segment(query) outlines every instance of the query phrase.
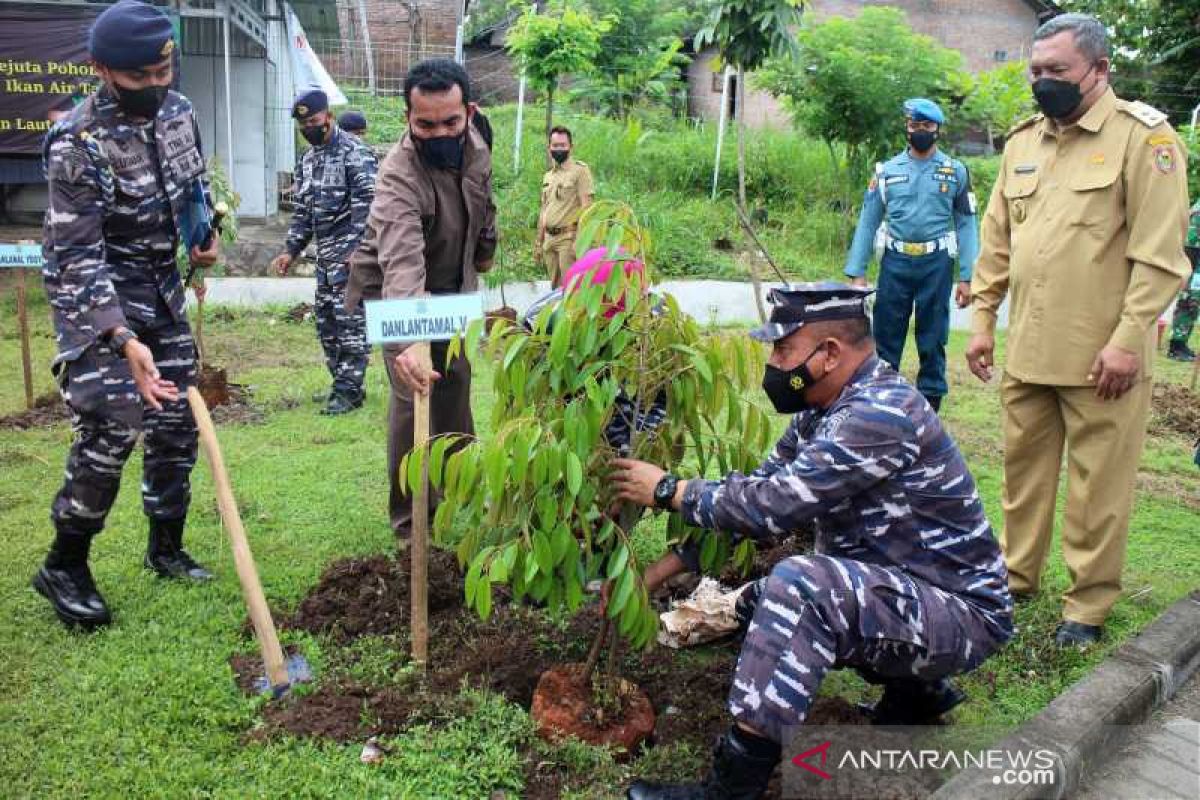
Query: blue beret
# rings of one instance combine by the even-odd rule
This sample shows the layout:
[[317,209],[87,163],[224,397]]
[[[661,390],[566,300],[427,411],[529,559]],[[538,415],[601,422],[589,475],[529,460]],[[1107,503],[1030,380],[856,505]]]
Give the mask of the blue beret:
[[916,121],[930,121],[940,125],[945,124],[945,117],[939,106],[931,100],[923,98],[912,98],[904,102],[904,108],[905,116]]
[[367,129],[367,121],[364,115],[358,111],[346,111],[338,117],[338,125],[341,129],[351,131],[358,131]]
[[171,55],[175,45],[171,22],[163,11],[140,0],[120,0],[98,16],[91,28],[89,36],[89,52],[97,63],[116,69],[135,69],[158,63]]
[[319,89],[307,89],[298,94],[292,106],[292,114],[295,119],[301,120],[315,114],[328,109],[328,99],[326,93]]
[[750,332],[750,337],[763,342],[773,342],[784,338],[810,322],[845,319],[868,318],[867,298],[874,293],[873,289],[856,287],[832,281],[792,284],[784,287],[772,289],[768,298],[773,307],[768,322]]

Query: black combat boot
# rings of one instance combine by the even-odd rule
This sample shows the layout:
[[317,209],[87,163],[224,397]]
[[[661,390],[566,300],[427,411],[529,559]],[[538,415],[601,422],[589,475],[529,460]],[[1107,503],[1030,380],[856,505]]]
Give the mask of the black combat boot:
[[363,406],[365,394],[361,392],[354,396],[338,391],[333,391],[325,408],[320,411],[320,415],[334,416],[349,413]]
[[1172,340],[1169,345],[1167,355],[1169,359],[1185,362],[1193,362],[1196,357],[1195,352],[1190,349],[1185,341]]
[[1102,626],[1092,625],[1067,620],[1063,620],[1056,629],[1055,643],[1059,648],[1086,647],[1099,642],[1103,631]]
[[943,395],[924,395],[925,398],[936,413],[940,413],[941,403],[942,405]]
[[144,560],[144,566],[163,578],[184,578],[197,582],[212,580],[213,574],[195,561],[182,547],[182,538],[185,520],[155,520],[151,519],[147,550]]
[[860,704],[859,709],[876,725],[894,726],[915,725],[930,723],[959,705],[967,699],[967,695],[952,684],[948,679],[943,678],[932,681],[924,681],[916,679],[889,679],[884,681],[884,694],[876,704]]
[[702,783],[666,785],[637,781],[627,790],[627,800],[757,800],[764,795],[771,777],[780,760],[781,750],[779,744],[745,731],[734,725],[729,732],[718,740],[711,769]]
[[93,534],[81,533],[60,527],[44,564],[32,579],[32,586],[50,602],[60,620],[66,625],[77,625],[89,629],[109,624],[112,618],[106,603],[98,591],[87,562]]

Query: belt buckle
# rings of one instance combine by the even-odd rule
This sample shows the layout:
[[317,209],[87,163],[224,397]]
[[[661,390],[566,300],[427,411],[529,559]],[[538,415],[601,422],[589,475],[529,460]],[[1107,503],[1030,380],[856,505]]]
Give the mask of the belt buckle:
[[916,243],[906,242],[902,244],[903,251],[906,255],[915,256],[924,255],[926,252],[926,246],[922,243]]

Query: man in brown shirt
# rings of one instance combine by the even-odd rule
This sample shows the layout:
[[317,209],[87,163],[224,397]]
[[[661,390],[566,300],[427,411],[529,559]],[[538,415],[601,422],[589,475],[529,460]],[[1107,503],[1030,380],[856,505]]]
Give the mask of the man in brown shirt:
[[[363,299],[390,299],[477,291],[479,273],[489,270],[497,243],[490,150],[470,120],[475,112],[466,71],[452,60],[435,59],[416,64],[407,75],[404,83],[408,130],[388,154],[379,170],[375,195],[363,244],[352,259],[346,307],[353,308]],[[390,524],[402,542],[411,532],[411,499],[397,483],[399,461],[413,446],[413,389],[427,393],[432,383],[431,434],[474,433],[470,402],[470,365],[461,357],[446,365],[446,343],[432,344],[433,374],[415,353],[402,344],[383,347],[392,389],[389,413]]]
[[1010,328],[1001,384],[1005,442],[1004,531],[1002,541],[1014,595],[1036,593],[1052,535],[1058,479],[1065,441],[1068,464],[1068,488],[1062,536],[1064,558],[1071,578],[1056,639],[1060,646],[1084,645],[1098,640],[1104,620],[1118,597],[1136,477],[1149,408],[1155,323],[1189,271],[1182,247],[1187,221],[1185,152],[1164,114],[1144,104],[1118,99],[1108,85],[1110,58],[1105,26],[1089,15],[1065,14],[1046,22],[1035,34],[1030,67],[1034,94],[1043,112],[1011,130],[982,228],[982,247],[972,286],[975,303],[972,339],[967,352],[968,367],[983,381],[991,377],[997,311],[1006,294],[1010,297]]
[[566,127],[558,126],[551,129],[548,146],[553,165],[544,175],[534,256],[536,262],[547,266],[552,288],[558,288],[564,275],[576,260],[575,245],[577,227],[580,216],[591,204],[594,198],[593,181],[589,167],[585,163],[574,158],[571,132]]

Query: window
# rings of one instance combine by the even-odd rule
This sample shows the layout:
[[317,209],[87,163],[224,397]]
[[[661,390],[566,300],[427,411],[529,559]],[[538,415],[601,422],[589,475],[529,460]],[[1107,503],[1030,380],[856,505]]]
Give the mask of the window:
[[712,73],[712,81],[711,90],[715,93],[721,93],[723,89],[723,78],[725,74],[724,70],[720,70]]
[[1008,61],[1008,54],[1006,50],[996,50],[993,54],[993,58],[995,62],[999,63],[1003,63]]

